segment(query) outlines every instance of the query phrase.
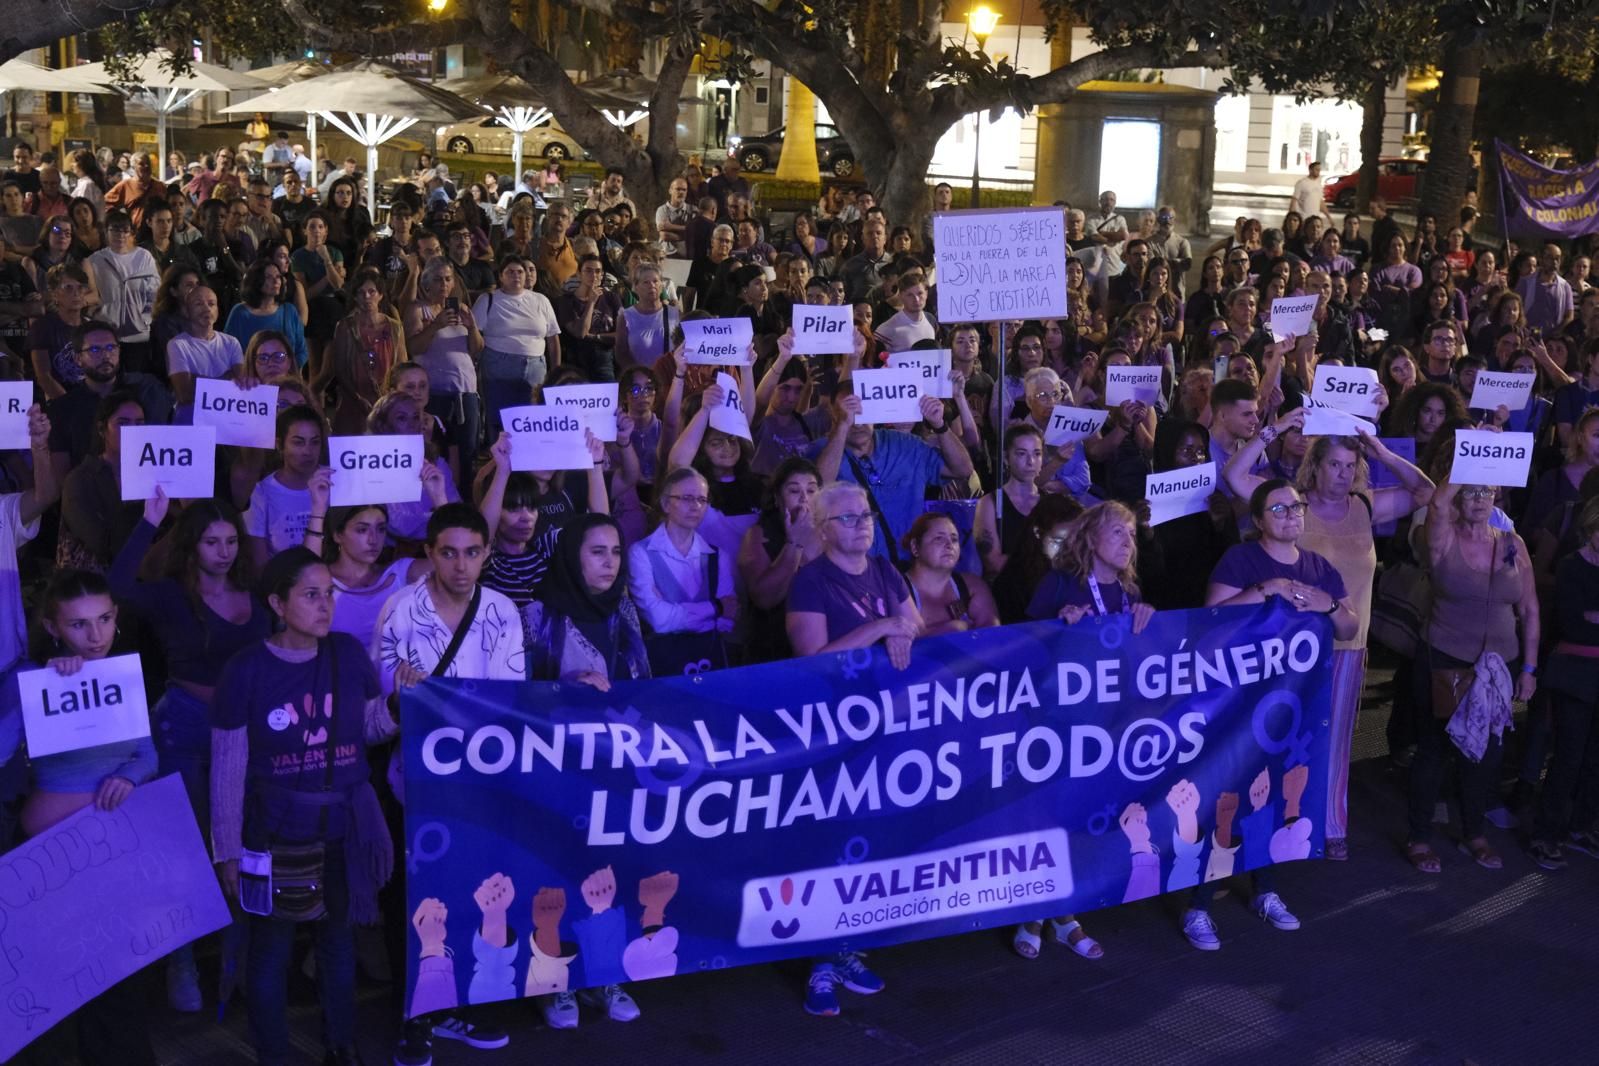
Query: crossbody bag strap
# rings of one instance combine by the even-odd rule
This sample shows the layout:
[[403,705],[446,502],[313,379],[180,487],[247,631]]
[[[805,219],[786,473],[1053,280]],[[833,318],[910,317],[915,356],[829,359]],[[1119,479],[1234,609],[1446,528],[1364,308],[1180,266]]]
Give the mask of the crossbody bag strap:
[[448,645],[432,671],[430,676],[443,677],[455,658],[474,620],[480,603],[482,590],[480,585],[475,588],[465,613],[456,628]]
[[896,544],[870,484],[857,459],[845,449],[844,455],[849,464],[856,481],[864,490],[889,554],[890,559],[897,569],[901,566],[901,559],[898,545]]

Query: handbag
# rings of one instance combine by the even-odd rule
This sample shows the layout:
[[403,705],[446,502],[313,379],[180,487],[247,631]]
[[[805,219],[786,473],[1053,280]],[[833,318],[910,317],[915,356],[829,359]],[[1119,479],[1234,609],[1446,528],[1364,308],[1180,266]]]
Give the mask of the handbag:
[[1409,561],[1400,561],[1385,567],[1378,579],[1372,606],[1369,633],[1371,639],[1407,658],[1416,655],[1430,596],[1430,580],[1425,570]]
[[[1462,667],[1432,667],[1431,672],[1431,692],[1433,717],[1439,720],[1447,720],[1453,716],[1470,691],[1475,681],[1477,671],[1475,663]],[[1493,577],[1497,568],[1498,553],[1496,549],[1490,555],[1490,568],[1488,578],[1488,595],[1484,603],[1485,614],[1491,603]],[[1478,660],[1487,651],[1487,635],[1485,630],[1483,646],[1479,653]]]
[[[721,633],[714,628],[708,632],[674,632],[653,634],[645,640],[652,677],[690,676],[714,669],[726,669],[729,665],[727,650]],[[714,548],[707,558],[707,587],[714,605],[719,573],[719,554]]]
[[[317,839],[305,842],[289,842],[274,840],[268,845],[265,876],[271,899],[269,916],[278,920],[293,922],[314,921],[326,915],[326,841]],[[326,746],[323,792],[314,797],[318,802],[332,797],[335,743],[330,732]],[[336,646],[329,644],[332,669],[331,692],[334,708],[338,706],[338,668]],[[326,804],[324,801],[319,816],[320,833],[326,831]],[[302,755],[302,765],[309,748],[308,743]]]

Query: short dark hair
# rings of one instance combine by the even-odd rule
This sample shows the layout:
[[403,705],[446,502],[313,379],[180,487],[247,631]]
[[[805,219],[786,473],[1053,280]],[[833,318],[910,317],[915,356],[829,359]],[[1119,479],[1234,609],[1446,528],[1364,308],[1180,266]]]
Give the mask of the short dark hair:
[[275,425],[275,439],[281,443],[292,425],[303,422],[314,423],[325,438],[327,434],[327,427],[324,417],[316,408],[302,404],[292,406],[278,413]]
[[103,320],[97,319],[86,319],[75,328],[71,335],[71,343],[75,351],[85,346],[89,336],[96,333],[106,333],[116,338],[118,334],[115,326]]
[[478,534],[486,545],[489,541],[489,531],[486,521],[480,512],[468,504],[461,502],[452,502],[436,508],[429,518],[426,529],[425,543],[429,547],[434,546],[442,533],[450,529],[461,528]]
[[1257,398],[1256,388],[1248,382],[1234,378],[1224,378],[1213,386],[1210,400],[1212,409],[1216,410],[1243,401],[1254,402]]
[[611,166],[606,168],[604,175],[607,178],[613,175],[625,177],[625,173],[620,167]]

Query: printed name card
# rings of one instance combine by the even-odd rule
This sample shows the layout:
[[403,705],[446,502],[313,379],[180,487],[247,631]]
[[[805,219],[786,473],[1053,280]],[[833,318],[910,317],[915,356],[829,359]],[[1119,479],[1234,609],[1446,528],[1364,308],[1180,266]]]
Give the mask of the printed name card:
[[206,378],[196,378],[193,424],[214,426],[218,444],[271,449],[275,443],[275,427],[278,386],[260,385],[245,391],[232,381]]
[[1213,461],[1164,473],[1152,473],[1146,476],[1145,497],[1151,507],[1151,525],[1157,525],[1184,516],[1206,511],[1210,497],[1217,489],[1217,464]]
[[933,218],[939,320],[946,323],[1068,317],[1065,263],[1067,255],[1064,213],[1059,207],[936,212]]
[[1376,431],[1374,424],[1346,411],[1318,400],[1314,395],[1307,394],[1301,397],[1306,414],[1301,433],[1305,436],[1360,436],[1363,430],[1374,435]]
[[794,353],[803,355],[852,354],[855,346],[855,333],[851,306],[829,306],[804,304],[793,306]]
[[140,658],[135,653],[84,662],[79,672],[64,676],[51,667],[18,673],[17,681],[29,754],[35,758],[150,736],[150,725]]
[[1137,401],[1151,406],[1157,403],[1162,390],[1162,366],[1113,365],[1106,368],[1106,406],[1116,407],[1127,401]]
[[569,407],[542,405],[504,408],[501,418],[511,438],[511,467],[513,471],[530,471],[589,470],[595,465],[584,435],[586,426],[583,416]]
[[925,349],[888,354],[886,365],[891,368],[914,369],[922,376],[923,395],[930,395],[942,399],[953,399],[953,389],[950,377],[952,365],[951,352],[947,350]]
[[1291,336],[1297,338],[1307,335],[1313,327],[1313,315],[1320,298],[1314,294],[1307,296],[1280,297],[1273,300],[1269,311],[1269,329],[1275,341],[1282,341]]
[[724,399],[722,406],[710,409],[709,420],[711,428],[752,442],[752,436],[742,397],[736,380],[726,373],[718,372],[715,383],[723,389]]
[[123,501],[152,499],[158,484],[168,498],[209,498],[215,495],[215,460],[216,430],[210,426],[127,426],[121,430],[121,487]]
[[1456,432],[1454,458],[1449,480],[1458,485],[1521,487],[1526,486],[1533,450],[1533,434],[1521,432],[1495,432],[1483,430],[1461,430]]
[[603,383],[544,387],[542,395],[546,406],[573,408],[585,419],[585,424],[599,440],[613,443],[617,437],[616,419],[618,398],[618,386]]
[[33,403],[34,387],[30,381],[0,382],[0,449],[30,449],[27,413]]
[[1478,370],[1468,407],[1475,409],[1494,411],[1502,405],[1512,412],[1525,408],[1530,401],[1537,378],[1536,374],[1486,371]]
[[1048,446],[1059,446],[1078,442],[1099,433],[1108,416],[1109,411],[1063,406],[1055,406],[1045,432],[1044,443]]
[[681,324],[684,333],[685,359],[690,364],[733,366],[746,366],[750,363],[749,350],[753,340],[753,324],[746,318],[684,320]]
[[1382,388],[1375,370],[1363,367],[1353,367],[1325,364],[1315,367],[1312,394],[1316,400],[1325,405],[1365,419],[1374,419],[1379,415],[1378,394]]
[[918,369],[891,368],[857,370],[853,377],[855,395],[861,400],[862,412],[859,421],[865,424],[885,425],[916,422],[922,419],[919,401],[923,393],[923,377]]
[[333,436],[328,441],[332,480],[330,495],[330,506],[417,502],[422,497],[421,474],[425,460],[423,440],[420,434],[391,435]]

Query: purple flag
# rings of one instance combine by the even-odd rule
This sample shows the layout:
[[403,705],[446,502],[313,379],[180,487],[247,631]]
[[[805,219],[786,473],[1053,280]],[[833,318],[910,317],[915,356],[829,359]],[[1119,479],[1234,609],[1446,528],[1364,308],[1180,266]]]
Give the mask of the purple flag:
[[1555,238],[1568,238],[1599,232],[1599,160],[1572,170],[1555,170],[1497,140],[1495,146],[1500,164],[1502,213],[1508,233],[1513,236],[1537,236]]

